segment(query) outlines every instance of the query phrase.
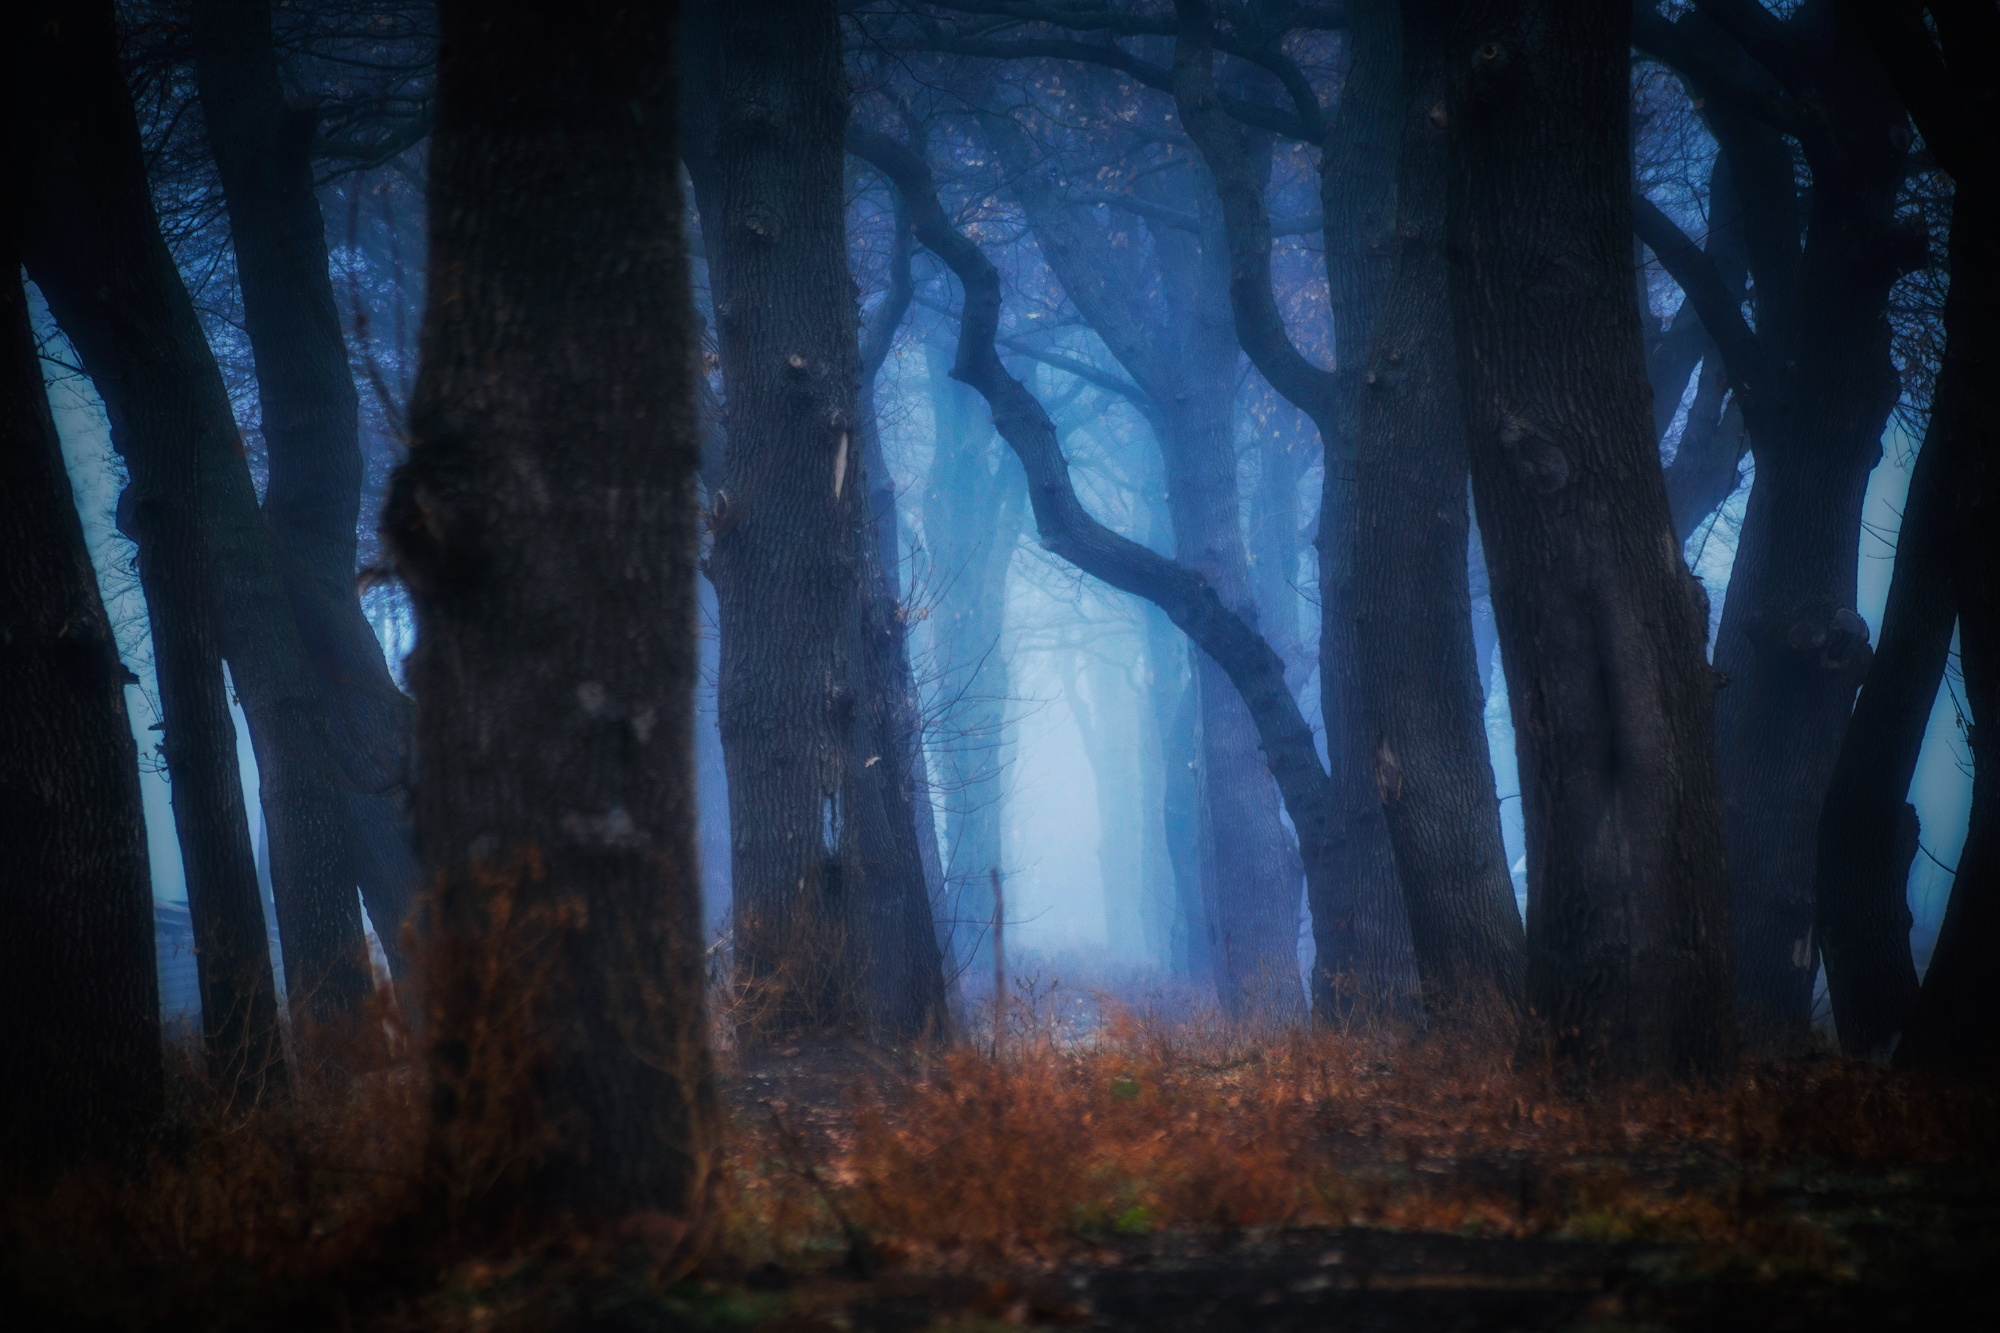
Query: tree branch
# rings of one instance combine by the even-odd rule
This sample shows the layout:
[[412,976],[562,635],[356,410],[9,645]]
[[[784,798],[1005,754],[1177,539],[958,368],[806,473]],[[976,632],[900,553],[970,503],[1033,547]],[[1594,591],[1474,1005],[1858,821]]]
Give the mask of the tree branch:
[[1633,225],[1636,236],[1651,249],[1685,293],[1719,351],[1732,388],[1746,400],[1746,408],[1759,401],[1768,388],[1768,376],[1761,344],[1744,319],[1738,298],[1730,291],[1713,262],[1680,228],[1643,194],[1633,194]]
[[995,426],[1022,462],[1042,544],[1053,553],[1104,582],[1152,602],[1222,667],[1244,700],[1301,841],[1316,852],[1331,842],[1330,782],[1317,757],[1312,733],[1285,683],[1283,660],[1242,616],[1224,606],[1213,588],[1197,573],[1108,529],[1088,513],[1077,498],[1053,423],[1041,403],[1002,366],[995,344],[1001,303],[999,273],[979,248],[949,224],[928,167],[910,150],[883,135],[850,126],[847,146],[893,180],[908,202],[917,239],[953,269],[965,293],[953,377],[979,391],[989,405]]

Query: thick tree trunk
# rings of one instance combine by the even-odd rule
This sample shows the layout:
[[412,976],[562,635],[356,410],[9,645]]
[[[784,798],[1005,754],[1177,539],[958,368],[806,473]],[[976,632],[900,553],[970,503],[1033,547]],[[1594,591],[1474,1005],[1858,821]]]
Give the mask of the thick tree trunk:
[[692,760],[698,434],[691,376],[695,352],[675,152],[674,11],[641,7],[584,22],[536,6],[443,5],[437,121],[431,164],[431,278],[408,464],[397,473],[384,530],[416,604],[420,637],[408,668],[417,699],[417,827],[426,882],[435,886],[434,956],[427,965],[436,1103],[433,1140],[445,1223],[474,1231],[558,1211],[597,1221],[648,1209],[685,1214],[702,1200],[714,1150],[716,1112],[706,1039]]
[[310,149],[317,118],[314,108],[287,104],[277,68],[269,0],[201,0],[194,10],[196,67],[203,117],[223,186],[248,335],[256,365],[269,474],[263,510],[284,592],[326,710],[335,760],[350,791],[349,872],[358,880],[395,975],[407,974],[399,935],[415,885],[416,865],[405,806],[411,704],[396,686],[356,595],[357,529],[363,468],[358,436],[358,402],[332,290],[322,216],[314,191]]
[[704,224],[722,353],[729,445],[720,486],[711,500],[715,541],[709,565],[720,608],[722,647],[719,716],[730,776],[735,939],[748,1036],[778,1036],[824,1024],[871,1024],[900,1037],[947,1030],[942,974],[910,799],[880,761],[908,744],[890,715],[895,648],[887,610],[870,604],[874,543],[858,429],[859,336],[845,245],[843,146],[848,101],[835,6],[826,0],[800,0],[775,10],[717,12],[705,19],[703,53],[717,118],[704,172]]
[[77,514],[29,323],[14,218],[0,222],[0,498],[0,739],[0,846],[8,849],[0,881],[0,1010],[7,1014],[0,1054],[13,1088],[0,1102],[0,1157],[30,1179],[92,1157],[133,1166],[164,1107],[159,998],[154,955],[152,896],[135,746],[127,719],[124,687],[133,677],[120,660]]
[[1628,9],[1587,0],[1489,0],[1459,8],[1443,0],[1407,0],[1403,10],[1411,39],[1443,41],[1455,76],[1444,109],[1452,155],[1448,213],[1452,302],[1474,491],[1490,568],[1518,744],[1529,852],[1528,1034],[1574,1076],[1720,1077],[1732,1063],[1727,881],[1712,725],[1715,678],[1705,662],[1706,601],[1676,548],[1653,436],[1630,261]]
[[1470,534],[1464,418],[1460,410],[1444,235],[1449,161],[1445,126],[1432,110],[1444,103],[1450,80],[1449,47],[1418,34],[1405,42],[1402,128],[1396,188],[1396,266],[1381,306],[1362,388],[1358,436],[1357,589],[1359,663],[1379,800],[1384,810],[1407,909],[1426,1011],[1434,1017],[1469,1019],[1486,1012],[1515,1017],[1521,1008],[1525,941],[1508,871],[1485,727],[1485,690],[1475,661],[1466,555]]
[[113,15],[109,4],[65,5],[57,22],[32,23],[23,15],[14,31],[10,115],[18,140],[27,145],[26,265],[98,388],[132,480],[120,502],[121,525],[137,543],[164,719],[163,749],[173,782],[174,814],[195,933],[204,1036],[211,1068],[226,1095],[241,1103],[283,1087],[285,1076],[267,938],[221,667],[218,576],[211,540],[217,526],[218,473],[249,483],[221,379],[154,217],[131,103],[119,71]]

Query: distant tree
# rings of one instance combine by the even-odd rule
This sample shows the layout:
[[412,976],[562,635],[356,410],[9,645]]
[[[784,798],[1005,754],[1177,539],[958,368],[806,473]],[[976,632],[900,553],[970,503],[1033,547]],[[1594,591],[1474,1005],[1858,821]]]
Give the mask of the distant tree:
[[1450,156],[1446,238],[1472,484],[1489,565],[1517,740],[1529,861],[1527,993],[1531,1049],[1542,1046],[1578,1076],[1718,1077],[1733,1066],[1729,921],[1721,804],[1712,726],[1717,679],[1705,660],[1707,599],[1680,557],[1656,454],[1631,263],[1629,8],[1585,0],[1405,0],[1408,39],[1439,44],[1453,73],[1443,105]]
[[[230,1096],[245,1101],[283,1083],[285,1077],[268,944],[221,665],[227,617],[252,610],[250,593],[276,591],[254,581],[261,524],[228,401],[190,300],[155,221],[132,106],[119,70],[111,4],[79,1],[19,14],[9,30],[8,115],[21,156],[25,264],[105,401],[114,445],[132,476],[120,503],[120,525],[136,541],[163,713],[163,743],[195,937],[205,1039],[212,1067]],[[247,670],[236,677],[247,704],[273,702],[270,693],[252,693]],[[272,791],[284,789],[276,762],[264,770]]]
[[0,874],[0,1005],[7,1015],[0,1052],[12,1089],[0,1102],[0,1154],[31,1176],[90,1155],[133,1161],[163,1108],[159,997],[155,969],[151,885],[135,746],[127,719],[123,687],[135,678],[120,661],[78,518],[28,319],[15,218],[11,213],[0,222],[0,509],[0,843],[7,851]]
[[687,1213],[702,1200],[715,1146],[716,1110],[707,1041],[692,751],[698,430],[692,374],[697,353],[677,166],[676,9],[639,5],[579,14],[536,4],[445,3],[437,123],[432,153],[430,280],[409,454],[384,513],[385,537],[416,604],[419,642],[407,668],[417,701],[417,830],[424,877],[434,894],[426,968],[435,1110],[433,1139],[448,1224],[475,1230],[556,1212],[595,1222],[640,1209]]

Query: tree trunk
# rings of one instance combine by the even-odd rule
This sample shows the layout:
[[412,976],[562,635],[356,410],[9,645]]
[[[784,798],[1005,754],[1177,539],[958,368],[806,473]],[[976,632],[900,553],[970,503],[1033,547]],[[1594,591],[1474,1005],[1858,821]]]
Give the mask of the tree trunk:
[[874,543],[858,431],[859,335],[845,244],[843,136],[848,106],[835,6],[826,0],[795,0],[780,9],[710,15],[701,52],[717,111],[702,212],[722,353],[729,445],[721,485],[711,502],[715,539],[709,566],[719,599],[722,645],[719,715],[730,776],[735,937],[748,1036],[775,1038],[825,1024],[873,1024],[899,1037],[947,1030],[943,982],[911,804],[879,762],[908,744],[885,709],[894,673],[890,623],[869,598]]
[[696,356],[676,158],[673,10],[641,7],[588,22],[533,6],[442,5],[437,121],[431,161],[431,276],[408,462],[398,473],[384,517],[385,534],[415,602],[420,636],[407,668],[417,698],[417,827],[425,880],[436,893],[427,976],[436,1096],[433,1142],[445,1224],[473,1231],[558,1212],[595,1222],[646,1209],[685,1214],[702,1200],[715,1146],[717,1116],[707,1047],[692,762],[698,432],[691,377]]
[[119,659],[74,503],[30,328],[14,218],[0,222],[0,474],[0,803],[0,845],[8,849],[0,884],[0,1004],[7,1016],[0,1055],[13,1089],[0,1105],[0,1155],[30,1178],[94,1157],[136,1166],[146,1137],[164,1110],[159,998],[154,955],[152,896],[135,745],[128,723],[123,687],[134,678]]
[[132,106],[118,67],[114,19],[109,4],[65,6],[62,21],[30,25],[24,16],[15,32],[11,113],[18,140],[29,145],[25,253],[29,270],[99,390],[132,480],[120,502],[120,524],[137,543],[163,713],[163,748],[173,783],[173,806],[195,936],[205,1044],[212,1072],[228,1097],[240,1103],[283,1088],[285,1078],[268,944],[221,666],[218,581],[211,539],[217,525],[218,473],[238,475],[250,489],[221,379],[153,214]]
[[1937,1069],[1988,1081],[2000,1078],[2000,992],[1988,970],[2000,937],[2000,539],[2000,295],[2000,260],[1993,239],[2000,217],[1990,168],[1981,178],[1960,167],[1952,222],[1951,283],[1945,312],[1946,348],[1934,398],[1932,430],[1924,451],[1940,444],[1951,558],[1951,594],[1958,607],[1960,658],[1974,772],[1969,824],[1938,940],[1895,1058],[1900,1066]]
[[1393,276],[1382,301],[1360,397],[1356,557],[1359,664],[1377,787],[1409,916],[1425,1008],[1434,1021],[1496,1013],[1515,1020],[1522,1002],[1525,941],[1508,871],[1485,727],[1485,690],[1475,661],[1466,555],[1470,536],[1464,421],[1459,404],[1444,232],[1449,161],[1441,107],[1450,81],[1448,47],[1414,34],[1404,45],[1404,109],[1396,188],[1396,250]]
[[1836,1029],[1844,1052],[1869,1058],[1886,1058],[1916,1003],[1919,983],[1909,944],[1908,879],[1921,834],[1915,810],[1907,801],[1930,716],[1945,672],[1956,613],[1948,533],[1950,497],[1944,489],[1951,472],[1943,455],[1955,383],[1941,376],[1926,437],[1919,453],[1897,535],[1895,561],[1878,648],[1872,659],[1841,744],[1817,830],[1816,920]]
[[194,8],[196,68],[203,116],[223,187],[248,335],[256,365],[269,476],[263,511],[280,580],[328,716],[333,753],[348,790],[350,873],[358,879],[394,975],[407,975],[399,934],[415,885],[416,867],[405,805],[411,704],[396,686],[356,595],[357,527],[364,470],[358,437],[358,404],[330,279],[323,220],[314,190],[310,149],[318,118],[314,107],[287,104],[278,71],[269,0],[203,0]]
[[1405,0],[1406,29],[1413,39],[1444,43],[1455,75],[1445,106],[1451,157],[1447,236],[1453,258],[1450,284],[1474,492],[1489,565],[1516,729],[1529,852],[1528,995],[1531,1046],[1545,1048],[1571,1076],[1721,1077],[1732,1064],[1727,882],[1713,727],[1714,676],[1705,662],[1706,601],[1676,548],[1654,441],[1630,263],[1628,9],[1582,0],[1485,0],[1459,8],[1443,0]]

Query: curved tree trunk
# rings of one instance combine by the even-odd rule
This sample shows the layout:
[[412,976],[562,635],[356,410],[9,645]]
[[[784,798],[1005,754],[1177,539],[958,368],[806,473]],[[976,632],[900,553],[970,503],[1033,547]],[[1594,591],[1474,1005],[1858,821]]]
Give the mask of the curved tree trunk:
[[28,320],[14,218],[0,224],[0,507],[0,845],[8,849],[0,883],[0,1009],[6,1016],[0,1059],[13,1087],[0,1102],[0,1158],[31,1180],[93,1156],[135,1166],[165,1104],[149,866],[135,746],[128,723],[123,687],[134,678],[121,662],[85,543]]
[[674,12],[642,6],[586,23],[538,7],[444,4],[431,182],[431,277],[408,463],[398,472],[383,523],[416,605],[420,636],[408,670],[417,697],[418,833],[425,876],[437,894],[427,981],[436,1095],[432,1144],[443,1224],[468,1230],[506,1227],[516,1216],[565,1212],[587,1223],[652,1210],[685,1215],[703,1200],[717,1132],[705,1015],[692,761],[698,431],[691,376],[696,357],[675,149]]

